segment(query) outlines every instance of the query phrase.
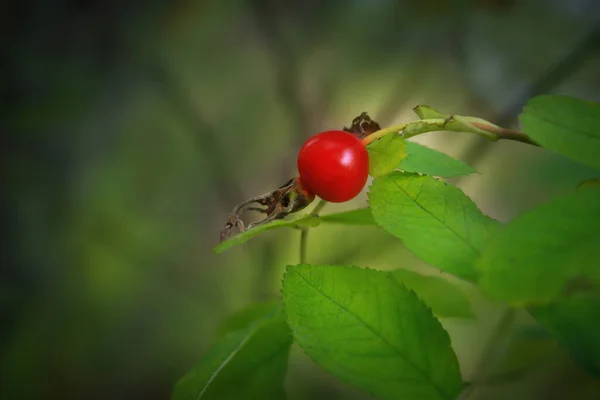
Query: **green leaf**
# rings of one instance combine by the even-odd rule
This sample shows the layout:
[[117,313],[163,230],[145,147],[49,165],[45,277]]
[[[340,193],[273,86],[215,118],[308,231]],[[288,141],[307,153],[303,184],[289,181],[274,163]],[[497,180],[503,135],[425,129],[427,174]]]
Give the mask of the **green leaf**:
[[406,144],[404,139],[399,134],[389,134],[373,142],[366,147],[369,154],[369,172],[371,176],[375,177],[387,175],[395,169],[396,169],[400,161],[406,157]]
[[321,222],[332,223],[340,223],[350,225],[359,225],[366,226],[375,225],[369,208],[363,208],[344,212],[331,214],[323,216],[315,216],[308,214],[295,219],[276,220],[240,233],[234,236],[214,247],[213,251],[218,254],[223,252],[236,245],[244,243],[257,236],[267,231],[282,228],[294,228],[298,226],[314,227],[318,226]]
[[544,307],[530,308],[530,312],[557,340],[564,348],[568,350],[575,360],[581,364],[587,371],[596,377],[600,377],[600,296],[598,292],[591,294],[579,293]]
[[355,267],[298,265],[288,266],[283,285],[284,304],[290,327],[297,342],[311,358],[329,372],[355,386],[382,398],[392,399],[455,399],[463,386],[457,359],[452,349],[449,336],[427,306],[416,295],[385,272]]
[[548,302],[570,292],[599,287],[600,281],[600,187],[589,187],[564,196],[555,198],[520,215],[505,226],[492,237],[477,265],[480,272],[480,287],[492,297],[517,304],[540,303]]
[[318,217],[308,214],[296,219],[275,220],[237,234],[222,242],[213,248],[213,251],[218,254],[223,252],[236,245],[244,243],[264,232],[275,229],[284,228],[293,228],[297,226],[302,226],[315,227],[321,222]]
[[437,118],[445,119],[450,117],[449,115],[441,113],[428,106],[424,105],[419,105],[415,107],[414,106],[413,111],[422,119],[439,119]]
[[321,221],[327,223],[339,223],[349,225],[357,225],[366,226],[375,225],[375,221],[374,221],[369,208],[363,208],[334,214],[325,215],[320,217]]
[[441,318],[473,318],[475,317],[471,309],[469,301],[464,292],[456,285],[440,277],[423,275],[406,269],[397,269],[391,272],[392,277],[403,284],[409,289],[413,290],[421,300],[431,308],[434,314]]
[[378,225],[391,234],[403,240],[406,247],[427,263],[463,278],[471,281],[476,278],[475,261],[479,256],[486,237],[499,226],[498,222],[484,215],[471,200],[460,189],[432,177],[399,172],[395,172],[387,176],[376,178],[370,189],[369,198],[373,216]]
[[273,317],[281,308],[281,304],[277,299],[254,304],[229,316],[221,325],[218,331],[218,335],[222,336],[228,333],[248,328],[252,323],[265,318]]
[[177,383],[172,396],[172,400],[241,399],[282,399],[286,398],[283,386],[292,338],[283,313],[280,311],[275,317],[259,320],[244,329],[232,332],[226,335],[212,347],[198,365]]
[[559,95],[542,95],[529,100],[520,117],[524,132],[532,139],[543,147],[561,154],[581,163],[600,169],[600,103]]
[[468,175],[477,172],[474,168],[462,161],[458,160],[438,151],[411,141],[406,141],[407,158],[406,156],[396,168],[404,171],[448,178]]

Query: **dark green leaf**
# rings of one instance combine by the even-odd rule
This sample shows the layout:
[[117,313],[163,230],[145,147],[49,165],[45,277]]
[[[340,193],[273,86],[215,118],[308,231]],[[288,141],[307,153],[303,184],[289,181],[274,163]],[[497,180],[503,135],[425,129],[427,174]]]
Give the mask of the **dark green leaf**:
[[366,147],[369,154],[369,172],[371,176],[375,177],[387,175],[395,169],[396,169],[401,160],[406,156],[406,144],[404,139],[399,134],[389,134],[373,142]]
[[363,225],[367,226],[372,225],[376,225],[371,214],[371,211],[368,207],[359,209],[333,214],[322,216],[320,218],[322,222],[333,223],[339,223],[349,225]]
[[559,95],[542,95],[529,100],[520,117],[524,132],[537,143],[548,149],[564,155],[574,160],[593,167],[600,168],[600,103]]
[[306,353],[325,369],[340,378],[379,397],[392,399],[455,399],[463,386],[457,359],[451,347],[449,336],[427,306],[412,292],[386,272],[354,267],[297,265],[288,267],[284,280],[283,289],[284,302],[289,324],[296,340]]
[[479,255],[486,237],[499,226],[498,222],[484,215],[471,200],[459,189],[433,177],[397,172],[375,180],[368,194],[373,217],[379,226],[393,235],[403,240],[406,247],[426,262],[465,279],[474,280],[476,276],[474,264]]
[[313,227],[318,225],[320,221],[318,217],[312,216],[309,214],[302,217],[295,219],[277,220],[269,222],[263,225],[260,225],[235,235],[214,247],[213,251],[216,253],[221,253],[235,245],[242,244],[264,232],[275,229],[282,228],[292,228],[298,226],[304,226]]
[[433,313],[442,318],[444,317],[449,318],[453,317],[458,318],[474,318],[469,301],[464,292],[456,285],[441,277],[424,275],[405,269],[397,269],[391,272],[394,278],[416,293],[419,298],[432,309]]
[[580,363],[586,370],[596,377],[600,377],[600,297],[599,293],[579,293],[555,303],[546,306],[530,309],[531,314],[545,327],[553,334],[561,345],[570,352],[574,359]]
[[272,318],[266,318],[257,321],[246,328],[227,334],[212,347],[198,365],[178,382],[172,396],[172,400],[198,400],[213,399],[217,400],[238,399],[282,399],[286,398],[283,386],[292,338],[283,313],[279,312]]
[[563,295],[576,291],[592,289],[600,285],[600,187],[590,187],[552,200],[518,216],[492,237],[477,265],[480,272],[480,287],[493,297],[517,304],[540,303],[547,302]]
[[396,168],[408,172],[422,173],[423,174],[448,178],[468,175],[477,172],[474,168],[464,162],[451,157],[443,153],[411,141],[407,141],[406,144],[407,155]]

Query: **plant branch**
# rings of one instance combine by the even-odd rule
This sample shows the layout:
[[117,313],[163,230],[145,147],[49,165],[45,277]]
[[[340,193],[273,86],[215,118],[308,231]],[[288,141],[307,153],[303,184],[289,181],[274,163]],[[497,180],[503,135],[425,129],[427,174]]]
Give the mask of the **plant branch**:
[[437,131],[445,131],[466,132],[475,133],[492,141],[496,141],[501,139],[514,140],[536,146],[539,145],[521,132],[503,128],[479,118],[454,115],[447,118],[428,118],[382,129],[362,139],[362,143],[366,146],[374,141],[383,137],[389,134],[399,133],[406,139],[428,132]]
[[311,213],[312,216],[318,217],[318,215],[323,208],[327,205],[327,201],[320,199],[319,201]]
[[[494,119],[502,126],[509,126],[514,124],[516,119],[527,100],[538,95],[549,93],[553,89],[575,74],[578,70],[582,69],[593,56],[594,52],[600,45],[600,24],[593,27],[585,37],[567,55],[550,66],[521,93],[509,106]],[[472,165],[476,165],[486,154],[489,148],[489,143],[484,141],[478,141],[468,148],[461,158]]]
[[[307,260],[307,245],[309,228],[305,226],[298,227],[301,233],[300,238],[300,264],[305,264]],[[310,215],[314,217],[318,217],[318,213],[327,205],[327,201],[321,199],[318,203],[310,214]]]
[[403,124],[399,125],[381,129],[382,130],[377,131],[370,135],[362,139],[362,145],[366,146],[375,141],[389,134],[397,133],[401,133],[406,127],[408,123]]
[[490,132],[494,132],[498,140],[503,140],[501,139],[517,141],[528,144],[539,147],[540,146],[525,134],[525,133],[515,130],[490,126],[489,125],[484,127],[483,124],[478,123],[474,121],[473,125],[481,129],[486,129]]

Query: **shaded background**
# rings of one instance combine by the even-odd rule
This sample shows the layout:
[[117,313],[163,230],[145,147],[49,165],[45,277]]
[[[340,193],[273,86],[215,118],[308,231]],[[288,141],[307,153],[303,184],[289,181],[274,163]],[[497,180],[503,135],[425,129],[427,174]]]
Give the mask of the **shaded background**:
[[[298,232],[272,232],[218,256],[211,252],[226,216],[236,203],[277,187],[296,173],[295,157],[303,141],[318,131],[345,126],[363,110],[384,126],[412,119],[412,106],[425,103],[444,112],[483,117],[500,125],[513,126],[525,99],[536,93],[562,93],[600,101],[600,4],[597,0],[345,1],[178,1],[168,2],[65,2],[33,1],[7,2],[0,6],[0,28],[3,53],[1,93],[4,137],[1,159],[6,182],[1,287],[0,397],[4,399],[166,399],[177,379],[195,364],[213,341],[218,324],[231,312],[278,294],[285,265],[298,262]],[[519,143],[488,143],[467,133],[428,133],[416,140],[473,164],[481,173],[455,182],[489,215],[503,221],[550,197],[573,189],[579,181],[595,175],[591,170],[552,153]],[[553,344],[540,359],[529,345],[515,352],[498,344],[494,359],[480,359],[487,336],[497,322],[499,307],[473,292],[477,321],[443,321],[451,334],[467,380],[479,369],[501,369],[507,359],[528,355],[540,362],[501,382],[481,387],[472,398],[491,399],[600,398],[600,383],[587,375]],[[319,227],[309,236],[309,262],[367,265],[379,268],[426,268],[396,240],[376,229],[332,227]],[[364,399],[369,397],[330,376],[293,348],[287,384],[290,399]],[[329,212],[366,205],[364,193],[351,203],[327,207]],[[528,322],[520,315],[516,328]]]

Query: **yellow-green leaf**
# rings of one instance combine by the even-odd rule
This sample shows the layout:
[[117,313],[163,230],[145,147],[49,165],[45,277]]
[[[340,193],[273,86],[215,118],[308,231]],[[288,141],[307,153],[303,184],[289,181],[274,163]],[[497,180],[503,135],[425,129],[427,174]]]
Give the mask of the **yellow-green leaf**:
[[406,144],[404,139],[399,134],[389,134],[373,142],[366,147],[369,154],[369,174],[374,177],[383,176],[391,173],[406,156]]

